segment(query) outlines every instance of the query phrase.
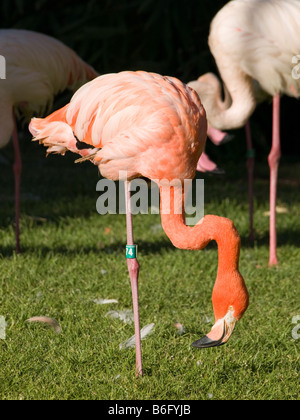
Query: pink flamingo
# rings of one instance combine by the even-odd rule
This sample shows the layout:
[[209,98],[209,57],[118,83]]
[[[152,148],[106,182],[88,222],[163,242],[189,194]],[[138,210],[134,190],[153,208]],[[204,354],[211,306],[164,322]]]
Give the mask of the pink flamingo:
[[43,115],[51,110],[54,96],[68,88],[74,90],[86,82],[98,76],[93,69],[77,56],[75,52],[59,41],[46,35],[25,30],[9,29],[2,29],[0,33],[0,53],[5,58],[6,68],[6,79],[0,80],[0,148],[5,147],[12,136],[15,154],[14,170],[15,182],[15,206],[16,252],[20,252],[19,224],[20,208],[20,184],[22,165],[17,129],[16,118],[28,120],[35,115]]
[[[209,123],[218,129],[225,130],[242,127],[247,123],[256,106],[257,100],[257,88],[273,98],[273,131],[272,146],[268,159],[270,170],[270,247],[269,266],[278,264],[277,253],[276,224],[276,204],[278,169],[281,154],[280,145],[280,95],[284,94],[296,98],[300,97],[300,79],[295,77],[293,70],[294,60],[300,49],[300,3],[296,0],[237,0],[230,2],[221,9],[212,21],[209,36],[209,46],[214,57],[224,84],[226,99],[222,99],[220,83],[214,75],[210,74],[205,75],[205,81],[201,77],[198,81],[210,84],[212,88],[210,92],[197,90],[206,109]],[[249,124],[247,130],[247,139],[248,149],[252,149],[250,130]],[[253,157],[249,164],[249,172],[253,171]]]
[[[248,293],[238,267],[240,244],[240,239],[232,222],[228,219],[207,214],[194,228],[185,225],[183,181],[194,177],[198,160],[205,145],[207,126],[205,112],[195,91],[175,78],[161,76],[153,73],[125,71],[117,74],[104,75],[86,84],[76,92],[68,105],[44,119],[32,119],[29,128],[35,139],[49,148],[46,152],[63,154],[69,150],[82,156],[82,160],[90,160],[99,167],[99,171],[104,177],[114,180],[124,179],[125,172],[127,205],[127,242],[130,247],[134,246],[131,210],[130,206],[130,181],[137,177],[143,177],[153,180],[159,185],[161,197],[161,212],[162,226],[173,244],[178,248],[198,250],[204,248],[212,239],[217,241],[219,252],[219,261],[217,277],[213,291],[212,299],[215,316],[215,323],[210,333],[193,343],[193,347],[209,347],[224,344],[229,338],[236,322],[242,316],[248,305]],[[142,375],[142,359],[140,333],[138,294],[138,281],[139,265],[135,254],[127,261],[131,284],[133,300],[136,344],[136,375]]]

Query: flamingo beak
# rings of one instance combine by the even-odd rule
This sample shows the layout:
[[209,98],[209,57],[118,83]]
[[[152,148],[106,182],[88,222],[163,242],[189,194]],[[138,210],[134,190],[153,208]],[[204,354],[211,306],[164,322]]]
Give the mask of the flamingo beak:
[[234,135],[227,133],[226,133],[225,137],[224,137],[219,145],[222,145],[232,141],[235,137]]
[[226,343],[229,339],[231,335],[237,320],[233,315],[233,309],[230,308],[226,315],[222,318],[217,321],[214,325],[209,333],[200,339],[192,343],[192,346],[196,348],[206,348],[220,346]]

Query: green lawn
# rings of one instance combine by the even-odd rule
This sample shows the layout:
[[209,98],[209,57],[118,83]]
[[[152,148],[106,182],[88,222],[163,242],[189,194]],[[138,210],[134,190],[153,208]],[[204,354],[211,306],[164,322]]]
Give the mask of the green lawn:
[[[256,166],[255,226],[256,238],[254,248],[248,241],[247,179],[244,162],[224,161],[227,178],[205,177],[205,212],[230,217],[236,224],[242,239],[240,268],[250,292],[250,305],[226,346],[203,350],[191,348],[191,343],[210,330],[213,323],[211,296],[217,268],[217,247],[213,244],[198,252],[175,250],[159,226],[160,215],[139,215],[134,217],[135,239],[139,246],[141,327],[155,322],[154,330],[143,343],[144,378],[135,379],[135,349],[119,350],[119,344],[134,334],[134,326],[106,316],[108,311],[131,309],[131,292],[124,250],[126,239],[125,215],[98,216],[95,208],[98,195],[96,191],[97,169],[88,163],[73,165],[74,156],[45,158],[45,151],[36,144],[25,144],[23,148],[24,164],[22,187],[22,256],[14,255],[13,210],[13,179],[10,165],[1,164],[0,203],[0,314],[7,322],[5,339],[0,340],[0,399],[126,399],[163,399],[197,400],[216,399],[299,399],[300,340],[292,338],[293,317],[300,314],[300,260],[299,256],[300,234],[300,165],[284,159],[281,166],[278,205],[289,211],[278,215],[279,268],[268,268],[268,218],[264,214],[268,209],[268,167],[263,161]],[[57,319],[63,329],[60,335],[41,324],[27,324],[26,319],[37,315],[44,315]],[[93,301],[102,298],[115,299],[119,302],[100,306]],[[173,325],[180,321],[186,331],[180,336]],[[9,160],[12,155],[9,149],[4,152]]]

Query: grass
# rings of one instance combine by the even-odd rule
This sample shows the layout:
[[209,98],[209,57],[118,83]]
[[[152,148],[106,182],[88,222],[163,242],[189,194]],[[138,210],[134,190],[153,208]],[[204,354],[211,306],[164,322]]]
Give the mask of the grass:
[[[44,158],[44,151],[35,144],[23,145],[24,166],[22,186],[22,255],[14,255],[13,210],[13,179],[10,165],[1,165],[0,199],[1,203],[0,226],[0,314],[6,318],[6,340],[0,340],[0,398],[4,400],[63,399],[133,400],[280,399],[297,400],[299,396],[300,340],[292,339],[292,317],[300,314],[299,298],[300,260],[299,256],[300,234],[299,185],[300,165],[286,160],[281,163],[278,204],[288,209],[288,213],[278,215],[279,267],[268,268],[268,219],[263,213],[268,210],[268,167],[264,161],[256,166],[255,224],[256,239],[253,247],[248,240],[247,180],[245,166],[229,160],[223,164],[227,172],[227,178],[205,177],[205,212],[229,217],[234,220],[242,239],[240,268],[249,290],[251,303],[226,346],[204,350],[192,349],[191,343],[210,330],[213,322],[211,295],[217,267],[217,248],[213,244],[198,252],[175,250],[160,227],[159,215],[138,215],[134,217],[135,240],[139,244],[141,325],[156,323],[153,332],[143,343],[144,378],[135,379],[135,349],[119,350],[119,345],[133,334],[133,326],[105,316],[110,309],[131,309],[131,294],[124,251],[126,232],[124,215],[99,216],[95,211],[97,170],[87,163],[79,167],[73,164],[74,156]],[[40,324],[27,324],[25,320],[34,315],[43,315],[58,319],[62,329],[61,335]],[[118,304],[98,305],[93,302],[98,298],[118,299]],[[185,333],[179,336],[173,322],[183,323]],[[13,152],[9,149],[4,152],[9,161]]]

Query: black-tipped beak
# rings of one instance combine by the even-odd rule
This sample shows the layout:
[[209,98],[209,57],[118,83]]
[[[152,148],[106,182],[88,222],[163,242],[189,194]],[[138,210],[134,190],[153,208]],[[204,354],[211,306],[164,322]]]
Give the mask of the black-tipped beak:
[[231,134],[229,134],[227,133],[219,144],[219,145],[223,145],[233,140],[235,136]]
[[208,172],[209,175],[213,175],[222,176],[226,174],[225,170],[222,169],[217,167],[218,168],[216,168],[213,170]]
[[197,348],[205,348],[221,346],[227,342],[231,335],[237,320],[233,317],[233,309],[230,308],[226,315],[222,318],[217,321],[214,325],[209,333],[200,339],[192,343],[192,347]]
[[207,336],[206,335],[200,339],[192,343],[192,347],[197,348],[204,348],[215,347],[220,346],[226,344],[223,341],[224,338],[226,333],[226,329],[224,328],[223,334],[221,338],[218,340],[213,340],[211,339]]

